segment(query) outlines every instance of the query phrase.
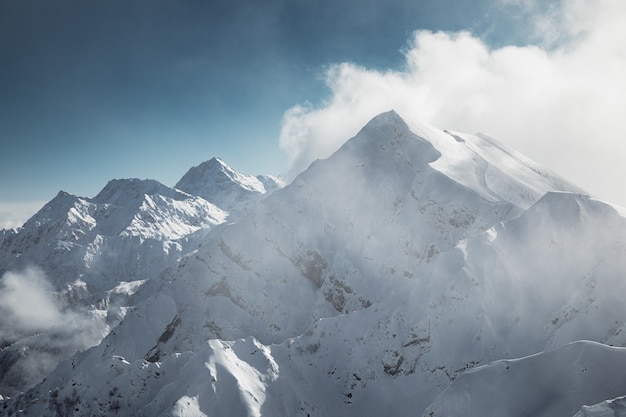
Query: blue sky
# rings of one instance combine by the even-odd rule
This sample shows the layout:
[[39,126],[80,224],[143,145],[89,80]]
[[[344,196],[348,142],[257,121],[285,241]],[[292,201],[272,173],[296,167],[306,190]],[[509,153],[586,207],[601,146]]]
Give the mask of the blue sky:
[[[424,44],[432,42],[416,35],[416,31],[452,33],[449,43],[458,44],[460,31],[485,47],[488,54],[511,45],[524,48],[534,45],[550,53],[564,45],[573,46],[559,31],[577,35],[565,17],[577,1],[489,0],[345,0],[273,0],[267,1],[127,0],[0,0],[0,141],[0,225],[23,220],[22,213],[52,198],[60,188],[75,195],[94,196],[111,178],[153,178],[171,186],[192,166],[218,155],[236,169],[250,174],[295,172],[318,154],[292,150],[284,126],[331,110],[338,91],[336,63],[349,63],[353,74],[409,73],[411,52],[423,53]],[[593,10],[583,10],[584,15],[617,4],[619,0],[597,0]],[[452,115],[427,117],[426,122],[455,124]],[[490,122],[477,117],[476,125],[489,132]],[[293,118],[293,109],[300,104],[300,119]],[[306,140],[316,141],[315,132],[307,131]],[[471,122],[458,127],[474,128]]]

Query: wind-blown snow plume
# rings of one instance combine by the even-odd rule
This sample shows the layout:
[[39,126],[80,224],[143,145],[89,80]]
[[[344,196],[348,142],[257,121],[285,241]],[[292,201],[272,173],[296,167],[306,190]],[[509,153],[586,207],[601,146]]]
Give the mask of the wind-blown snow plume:
[[[332,94],[321,106],[299,105],[293,107],[284,114],[280,139],[281,147],[289,154],[292,164],[292,175],[302,171],[314,159],[327,157],[373,115],[394,108],[406,119],[411,118],[454,130],[469,132],[483,131],[502,140],[532,158],[551,167],[579,185],[604,199],[626,206],[626,195],[620,195],[623,164],[626,148],[622,132],[622,109],[626,108],[626,55],[623,42],[626,30],[626,3],[619,0],[599,0],[593,1],[566,0],[537,14],[533,28],[537,45],[492,48],[471,33],[416,32],[405,51],[405,66],[401,70],[377,71],[346,63],[333,65],[326,71],[326,82]],[[537,2],[525,1],[517,4],[531,12],[538,10]]]

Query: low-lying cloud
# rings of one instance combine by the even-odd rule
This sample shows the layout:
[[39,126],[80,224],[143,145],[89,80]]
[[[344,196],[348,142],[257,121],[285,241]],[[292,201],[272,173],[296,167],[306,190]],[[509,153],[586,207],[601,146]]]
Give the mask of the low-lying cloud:
[[6,272],[0,280],[0,310],[3,318],[0,334],[1,339],[11,338],[20,334],[37,332],[48,329],[63,322],[64,314],[55,303],[52,297],[53,290],[51,285],[46,280],[42,272],[34,267],[30,267],[21,273]]
[[442,128],[472,133],[481,131],[495,137],[569,179],[598,197],[626,206],[626,196],[623,192],[622,178],[626,176],[626,134],[623,128],[623,113],[626,108],[626,26],[626,2],[619,0],[565,0],[539,12],[539,3],[531,0],[502,0],[525,8],[530,13],[537,12],[530,28],[536,41],[533,45],[492,48],[479,38],[467,32],[452,33],[416,31],[405,53],[405,66],[400,70],[379,71],[348,63],[334,64],[326,71],[325,80],[331,91],[330,97],[319,106],[297,105],[288,110],[283,117],[280,145],[291,159],[291,175],[297,174],[315,159],[327,157],[377,113],[394,109],[407,119],[430,124]]
[[0,279],[0,348],[0,394],[10,395],[33,386],[49,373],[62,360],[99,342],[105,334],[106,324],[103,320],[92,317],[88,313],[65,308],[61,304],[55,294],[54,289],[41,269],[34,267],[29,267],[19,272],[6,272]]

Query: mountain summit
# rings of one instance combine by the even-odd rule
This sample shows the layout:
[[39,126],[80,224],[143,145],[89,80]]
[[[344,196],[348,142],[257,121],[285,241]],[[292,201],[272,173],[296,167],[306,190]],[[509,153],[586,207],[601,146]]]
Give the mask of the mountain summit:
[[[179,248],[174,259],[159,272],[130,283],[123,280],[106,294],[126,294],[123,312],[100,343],[60,364],[43,382],[24,394],[4,401],[4,415],[75,415],[262,416],[433,415],[462,416],[470,409],[485,415],[575,415],[586,404],[601,404],[593,409],[605,410],[617,396],[626,394],[626,370],[614,365],[611,377],[598,384],[599,376],[626,355],[626,308],[618,297],[626,288],[626,220],[621,210],[585,194],[575,186],[487,136],[439,130],[426,125],[408,124],[394,111],[378,115],[330,157],[317,161],[285,187],[269,194],[259,178],[239,174],[216,158],[190,170],[176,186],[177,191],[239,212],[238,221],[194,233],[169,243]],[[124,243],[124,252],[132,254],[140,247],[138,239]]]
[[280,188],[283,184],[276,178],[269,176],[260,176],[256,177],[236,171],[219,158],[215,157],[191,168],[174,187],[190,194],[202,197],[226,211],[240,211],[248,207],[251,201],[255,201],[267,192]]

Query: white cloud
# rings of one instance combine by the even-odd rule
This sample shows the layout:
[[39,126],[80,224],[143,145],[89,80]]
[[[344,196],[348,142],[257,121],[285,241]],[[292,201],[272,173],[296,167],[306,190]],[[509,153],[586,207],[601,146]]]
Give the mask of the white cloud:
[[0,229],[4,229],[19,228],[34,214],[45,204],[45,202],[37,201],[31,202],[0,202]]
[[[325,76],[331,91],[331,97],[319,107],[295,106],[284,114],[280,145],[290,156],[293,174],[303,170],[312,160],[328,156],[376,114],[393,108],[405,117],[432,124],[438,127],[469,132],[486,132],[564,176],[599,197],[626,206],[626,196],[623,192],[622,178],[626,177],[626,137],[623,126],[626,90],[626,2],[619,0],[564,0],[548,12],[536,15],[534,29],[541,40],[537,45],[491,48],[478,38],[466,32],[448,33],[416,32],[410,46],[405,53],[406,63],[402,70],[381,72],[346,63],[331,66]],[[505,0],[531,9],[537,7],[535,1]]]
[[37,332],[51,327],[62,322],[63,315],[54,301],[52,288],[40,270],[33,267],[29,267],[21,273],[6,272],[0,280],[0,309],[7,327],[25,332]]
[[60,302],[59,294],[50,283],[44,272],[39,267],[29,266],[20,272],[6,271],[0,278],[0,315],[3,319],[0,323],[0,343],[10,342],[43,332],[48,332],[52,334],[64,334],[65,338],[60,343],[84,348],[91,345],[103,337],[106,325],[99,318],[93,317],[87,312],[63,307]]
[[99,343],[105,335],[108,328],[103,319],[93,316],[86,312],[64,308],[59,302],[59,297],[41,269],[32,266],[18,272],[9,271],[3,274],[0,280],[0,345],[5,346],[2,352],[3,368],[4,375],[0,375],[0,387],[11,392],[15,389],[27,389],[39,382],[63,360],[77,352]]

